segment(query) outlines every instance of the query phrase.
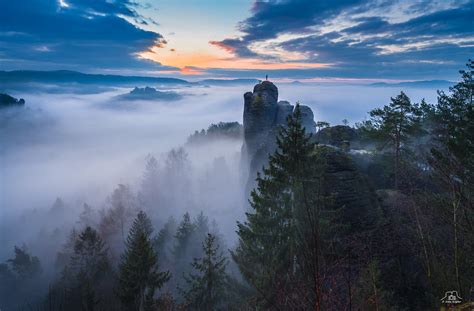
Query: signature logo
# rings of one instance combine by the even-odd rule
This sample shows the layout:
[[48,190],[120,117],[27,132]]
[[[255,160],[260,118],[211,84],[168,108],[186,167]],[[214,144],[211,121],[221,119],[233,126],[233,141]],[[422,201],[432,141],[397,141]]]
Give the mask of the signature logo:
[[441,303],[446,304],[452,305],[454,304],[458,304],[462,303],[462,299],[459,295],[457,291],[448,291],[444,294],[446,295],[441,299]]

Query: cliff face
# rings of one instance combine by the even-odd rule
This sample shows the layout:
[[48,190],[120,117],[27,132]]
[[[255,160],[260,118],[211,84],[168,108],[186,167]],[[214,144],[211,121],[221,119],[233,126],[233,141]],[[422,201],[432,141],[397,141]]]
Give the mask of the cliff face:
[[360,173],[351,157],[346,153],[332,147],[324,146],[317,146],[317,150],[325,161],[326,167],[324,177],[324,193],[331,198],[331,206],[335,209],[339,209],[339,223],[350,224],[349,230],[357,231],[374,225],[381,216],[381,212],[376,194],[370,185],[366,177]]
[[[264,81],[254,86],[253,92],[248,92],[244,94],[244,112],[243,116],[244,136],[244,143],[242,151],[243,159],[243,164],[247,169],[247,189],[250,190],[255,185],[254,181],[256,174],[267,162],[268,156],[274,152],[276,148],[276,138],[279,126],[285,126],[287,117],[294,112],[294,106],[286,101],[282,101],[278,102],[278,89],[272,82]],[[313,112],[310,107],[300,105],[301,116],[303,125],[308,133],[315,133],[315,125]]]
[[[273,154],[276,148],[276,137],[279,126],[285,125],[287,116],[293,113],[295,107],[286,101],[278,101],[278,89],[273,83],[265,81],[255,86],[253,92],[249,92],[244,95],[245,102],[243,119],[244,133],[244,144],[242,150],[243,164],[248,174],[245,178],[247,194],[256,186],[255,182],[256,172],[261,170],[262,166],[267,164],[269,154]],[[325,182],[323,187],[325,194],[332,197],[332,204],[335,209],[340,207],[339,220],[345,224],[349,224],[352,229],[373,225],[381,215],[376,195],[366,179],[358,170],[353,160],[347,153],[340,151],[338,147],[320,146],[315,148],[315,152],[319,152],[326,163]],[[327,130],[318,138],[324,138],[326,142],[336,145],[341,141],[354,139],[354,134],[349,127],[337,127],[334,135],[329,135]],[[308,132],[315,134],[315,124],[312,110],[306,106],[300,106],[302,122]]]

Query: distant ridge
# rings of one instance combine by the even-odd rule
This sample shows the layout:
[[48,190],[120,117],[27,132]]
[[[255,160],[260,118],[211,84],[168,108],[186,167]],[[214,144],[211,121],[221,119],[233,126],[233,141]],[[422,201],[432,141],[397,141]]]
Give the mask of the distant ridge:
[[88,74],[75,71],[62,70],[54,71],[41,71],[20,70],[16,71],[0,71],[0,83],[24,83],[28,82],[45,83],[68,83],[91,84],[103,84],[118,85],[138,83],[172,84],[181,85],[189,85],[193,84],[185,80],[175,78],[157,77],[133,76],[114,75],[94,74]]
[[421,81],[413,81],[405,82],[393,83],[379,82],[371,84],[371,86],[380,87],[409,87],[430,88],[437,87],[442,88],[446,88],[455,84],[455,82],[453,82],[445,80],[423,80]]
[[206,85],[221,86],[242,85],[249,84],[253,85],[258,83],[261,81],[257,79],[204,79],[197,82],[200,84]]

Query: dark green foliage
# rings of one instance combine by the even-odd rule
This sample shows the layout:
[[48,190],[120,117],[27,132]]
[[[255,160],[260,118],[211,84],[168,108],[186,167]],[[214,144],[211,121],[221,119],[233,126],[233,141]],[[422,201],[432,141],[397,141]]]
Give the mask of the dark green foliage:
[[121,262],[119,268],[119,280],[118,295],[124,306],[129,310],[150,310],[153,303],[155,291],[163,286],[163,284],[170,279],[169,272],[159,272],[158,257],[152,245],[151,236],[153,229],[150,221],[146,214],[140,211],[134,221],[127,238],[125,252],[122,256]]
[[61,250],[57,253],[56,258],[56,263],[55,261],[56,268],[61,271],[63,269],[69,264],[70,260],[73,255],[74,250],[74,246],[76,242],[78,235],[78,233],[75,228],[73,228],[70,233],[66,241]]
[[[269,159],[268,168],[263,168],[263,176],[257,176],[258,188],[252,192],[251,205],[254,211],[247,213],[247,222],[239,224],[239,244],[233,255],[245,279],[254,287],[256,303],[266,308],[299,309],[312,308],[321,311],[330,306],[343,308],[350,297],[346,284],[350,282],[354,286],[357,273],[362,269],[366,260],[357,250],[380,220],[381,214],[375,194],[347,154],[332,147],[315,146],[310,136],[306,134],[300,123],[298,105],[293,116],[288,117],[288,127],[282,128],[277,140],[278,149]],[[359,240],[353,242],[355,233]],[[349,270],[348,282],[345,277]]]
[[390,293],[383,289],[383,281],[380,269],[379,264],[375,259],[368,264],[366,268],[361,271],[361,275],[356,287],[356,292],[354,296],[355,303],[361,307],[361,310],[373,311],[380,310],[396,310],[391,308],[390,299]]
[[191,237],[196,227],[192,223],[189,213],[186,212],[184,215],[182,220],[178,227],[175,237],[176,239],[176,244],[174,250],[174,254],[177,259],[184,256],[189,245]]
[[14,248],[14,257],[0,264],[0,308],[7,310],[14,310],[28,301],[30,302],[34,302],[40,299],[43,291],[41,287],[43,285],[41,281],[43,276],[41,265],[38,257],[30,255],[25,247],[21,248],[16,246]]
[[[463,293],[467,293],[474,285],[472,281],[474,277],[474,259],[472,255],[474,251],[474,125],[474,105],[473,101],[474,87],[474,62],[470,59],[466,70],[460,70],[462,81],[450,88],[450,95],[439,91],[439,100],[432,113],[433,146],[431,150],[431,156],[429,160],[436,187],[445,190],[431,195],[436,199],[431,204],[438,206],[436,210],[429,210],[439,215],[441,225],[449,230],[443,234],[450,246],[451,252],[444,258],[440,258],[440,264],[447,266],[450,272],[444,281]],[[441,248],[441,240],[433,240],[434,248]]]
[[109,206],[106,210],[102,210],[98,230],[101,236],[107,244],[110,250],[111,256],[114,260],[117,259],[122,252],[126,238],[127,232],[130,227],[134,216],[138,212],[139,202],[129,186],[121,184],[119,184],[108,199]]
[[[318,178],[321,163],[314,160],[313,155],[314,145],[310,143],[310,139],[301,125],[299,105],[297,105],[293,116],[289,116],[287,127],[282,128],[277,139],[278,150],[269,159],[268,167],[263,169],[263,177],[259,174],[257,178],[258,188],[251,193],[251,204],[253,211],[247,214],[247,222],[238,224],[239,245],[232,255],[246,280],[256,289],[259,303],[268,307],[273,305],[290,306],[285,300],[298,300],[298,294],[295,287],[292,283],[298,279],[297,275],[302,275],[306,269],[303,258],[308,259],[316,264],[311,272],[318,274],[319,265],[318,260],[320,243],[318,209],[325,199],[317,190]],[[311,231],[312,236],[306,236],[307,230]],[[312,240],[309,244],[305,240]],[[311,259],[304,257],[311,255]]]
[[[63,270],[62,285],[64,292],[65,306],[70,310],[97,310],[105,307],[103,300],[112,298],[111,287],[106,285],[113,280],[111,267],[109,261],[107,248],[97,231],[87,226],[76,238],[74,243],[73,252],[68,264]],[[57,291],[56,295],[60,295]],[[108,304],[112,303],[109,300]]]
[[363,123],[360,129],[372,140],[378,142],[378,149],[387,152],[393,156],[394,166],[394,175],[393,184],[395,188],[399,187],[400,178],[404,157],[410,151],[407,147],[414,136],[421,134],[421,122],[422,111],[419,104],[413,104],[405,93],[401,92],[398,96],[392,98],[390,103],[382,108],[378,108],[373,110],[369,113],[371,118],[370,120]]
[[11,265],[11,269],[16,273],[19,278],[25,279],[34,277],[41,273],[42,269],[38,257],[34,256],[30,256],[27,252],[25,248],[20,248],[16,246],[14,249],[15,257],[6,261]]
[[156,208],[157,203],[161,201],[162,197],[160,186],[160,174],[159,169],[158,162],[155,157],[151,156],[147,161],[144,173],[142,178],[140,194],[140,198],[145,204],[148,209]]
[[[460,71],[463,80],[450,89],[451,94],[446,94],[443,92],[439,92],[439,98],[434,117],[439,125],[434,129],[438,140],[441,144],[432,149],[433,154],[438,160],[452,163],[446,163],[447,166],[457,166],[460,171],[455,173],[461,178],[470,178],[466,181],[472,184],[473,176],[471,168],[474,167],[474,105],[473,101],[474,87],[474,61],[471,60],[467,65],[467,70]],[[472,173],[466,175],[466,171]]]
[[201,211],[198,215],[194,221],[194,226],[196,234],[204,240],[204,239],[209,232],[210,231],[209,224],[209,219],[205,216],[203,212]]
[[330,127],[325,127],[316,133],[315,137],[316,141],[320,144],[327,144],[338,147],[343,147],[345,143],[350,143],[353,147],[355,142],[358,138],[358,134],[356,130],[346,125],[337,125]]
[[176,223],[174,218],[170,218],[165,224],[163,228],[159,231],[158,235],[154,239],[154,245],[157,251],[160,256],[162,263],[167,264],[171,264],[173,260],[172,255],[172,251],[174,234],[176,230]]
[[219,246],[216,242],[216,238],[212,234],[208,234],[202,245],[203,258],[195,258],[192,264],[193,272],[185,277],[188,289],[181,291],[184,298],[186,307],[191,310],[223,310],[226,294],[226,282],[227,278],[225,270],[226,270],[227,260],[219,249]]

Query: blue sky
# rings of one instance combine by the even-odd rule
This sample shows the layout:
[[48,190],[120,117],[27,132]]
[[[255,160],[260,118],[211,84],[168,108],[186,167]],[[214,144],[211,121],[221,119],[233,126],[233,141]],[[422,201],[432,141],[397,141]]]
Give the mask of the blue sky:
[[207,1],[187,0],[30,0],[26,1],[3,1],[0,13],[0,70],[28,69],[45,70],[67,69],[88,72],[155,75],[162,76],[185,76],[189,78],[214,77],[262,77],[266,74],[274,78],[315,80],[334,79],[395,80],[454,79],[467,60],[474,57],[474,0],[438,1],[336,0],[326,1],[304,0],[255,1],[245,0]]

